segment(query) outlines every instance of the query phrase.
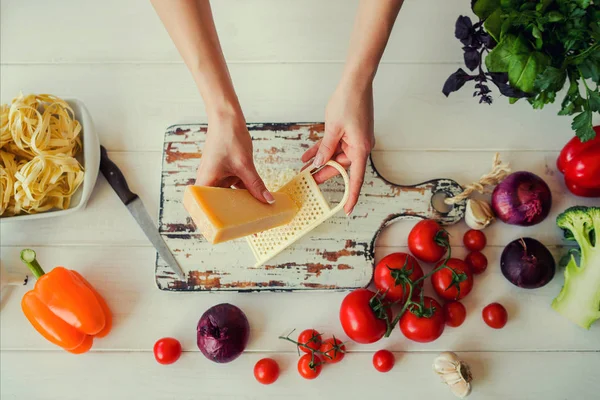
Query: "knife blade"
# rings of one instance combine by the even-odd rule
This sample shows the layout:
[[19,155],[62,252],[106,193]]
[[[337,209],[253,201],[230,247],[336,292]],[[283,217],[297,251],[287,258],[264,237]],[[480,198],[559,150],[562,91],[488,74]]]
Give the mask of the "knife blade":
[[106,149],[100,145],[101,153],[100,170],[108,182],[132,215],[160,256],[181,280],[185,280],[185,274],[168,248],[138,195],[132,192],[129,188],[125,178],[118,166],[108,157]]

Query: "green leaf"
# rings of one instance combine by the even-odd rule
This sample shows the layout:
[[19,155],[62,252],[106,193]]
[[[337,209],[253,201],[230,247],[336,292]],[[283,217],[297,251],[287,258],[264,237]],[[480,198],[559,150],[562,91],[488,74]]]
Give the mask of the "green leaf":
[[542,73],[537,76],[534,84],[536,91],[551,91],[556,92],[562,89],[565,83],[567,75],[566,70],[548,66]]
[[600,112],[600,93],[597,89],[596,91],[588,90],[587,93],[588,95],[588,99],[589,107],[591,111]]
[[591,1],[589,0],[574,0],[577,5],[582,8],[585,9],[588,7],[589,7]]
[[485,19],[489,17],[496,9],[500,7],[500,0],[477,0],[473,6],[473,12],[481,19]]
[[547,16],[549,22],[553,22],[551,23],[562,21],[564,18],[563,14],[557,11],[550,11]]
[[536,11],[543,13],[549,5],[553,3],[555,1],[553,0],[540,0],[538,4],[536,6]]
[[514,104],[520,99],[518,98],[511,97],[510,99],[509,97],[509,102],[510,104]]
[[546,67],[550,62],[549,57],[543,53],[539,52],[533,52],[527,55],[517,55],[510,60],[508,73],[509,77],[509,81],[512,86],[528,93],[532,93],[534,90],[534,84],[537,77]]
[[533,37],[537,39],[541,39],[542,38],[542,34],[539,28],[535,26],[532,29],[532,33]]
[[600,83],[600,65],[594,60],[590,58],[586,58],[578,67],[584,79],[592,79],[595,83]]
[[501,33],[502,25],[502,12],[501,8],[498,8],[485,20],[484,25],[485,29],[496,42],[500,42]]
[[507,35],[486,57],[485,61],[488,71],[493,72],[508,72],[509,63],[511,58],[513,55],[513,49],[514,45],[517,40],[517,37],[513,35]]
[[595,137],[595,133],[592,126],[592,114],[591,110],[585,110],[576,116],[573,120],[571,125],[572,129],[576,131],[576,135],[579,137],[582,142],[593,139]]

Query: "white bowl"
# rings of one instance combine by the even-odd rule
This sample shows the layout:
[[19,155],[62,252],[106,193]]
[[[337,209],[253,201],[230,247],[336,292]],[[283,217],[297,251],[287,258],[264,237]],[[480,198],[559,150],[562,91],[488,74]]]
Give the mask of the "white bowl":
[[83,151],[76,157],[84,168],[84,177],[83,182],[77,190],[72,196],[69,208],[64,210],[57,209],[35,214],[25,214],[13,216],[1,217],[2,222],[27,220],[63,216],[85,208],[94,187],[99,172],[100,154],[100,146],[97,134],[94,128],[92,119],[86,107],[80,100],[74,99],[65,99],[74,111],[75,118],[79,121],[82,127],[82,137]]

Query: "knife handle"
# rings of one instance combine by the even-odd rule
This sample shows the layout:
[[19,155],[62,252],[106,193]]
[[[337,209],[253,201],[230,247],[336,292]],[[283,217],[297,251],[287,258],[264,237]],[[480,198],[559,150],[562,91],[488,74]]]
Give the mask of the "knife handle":
[[137,198],[137,194],[133,193],[129,188],[125,178],[118,166],[108,157],[106,149],[102,146],[100,146],[101,151],[100,170],[108,182],[124,204],[127,205]]

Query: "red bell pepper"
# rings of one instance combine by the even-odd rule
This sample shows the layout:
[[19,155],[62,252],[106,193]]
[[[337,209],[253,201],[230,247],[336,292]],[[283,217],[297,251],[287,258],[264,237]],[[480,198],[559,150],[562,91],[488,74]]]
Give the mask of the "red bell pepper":
[[573,137],[565,146],[562,150],[557,160],[557,168],[564,174],[566,185],[571,192],[577,196],[590,197],[600,197],[600,125],[593,128],[596,133],[595,138],[582,143],[578,137]]

